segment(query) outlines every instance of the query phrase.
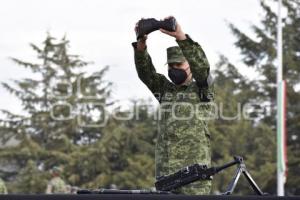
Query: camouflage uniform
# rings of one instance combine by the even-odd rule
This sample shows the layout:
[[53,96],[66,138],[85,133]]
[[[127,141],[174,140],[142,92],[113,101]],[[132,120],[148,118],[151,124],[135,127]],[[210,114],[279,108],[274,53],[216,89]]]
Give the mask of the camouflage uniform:
[[7,189],[3,180],[0,178],[0,194],[7,194]]
[[[190,66],[193,77],[192,81],[184,85],[176,85],[171,82],[163,75],[156,72],[146,48],[143,52],[136,49],[136,43],[132,43],[134,50],[136,69],[139,77],[142,81],[151,91],[160,103],[161,120],[160,121],[160,129],[157,138],[155,162],[156,160],[156,177],[172,173],[186,166],[197,163],[211,165],[211,159],[210,136],[207,126],[207,122],[202,117],[207,115],[211,108],[210,102],[213,102],[213,87],[209,73],[210,69],[209,64],[204,52],[199,44],[186,35],[187,39],[177,42],[180,48],[178,48],[180,52],[174,48],[174,54],[183,54]],[[197,181],[174,192],[185,194],[193,194],[197,195],[204,194],[209,194],[211,189],[211,181]],[[192,109],[191,105],[195,106],[198,105],[197,110]],[[183,121],[177,118],[187,118]],[[172,52],[167,53],[172,55]]]
[[46,193],[51,194],[67,193],[67,186],[65,182],[59,177],[55,177],[53,178],[49,181]]
[[47,186],[47,188],[46,193],[51,194],[68,193],[68,186],[61,177],[60,179],[60,175],[63,171],[63,168],[59,166],[54,166],[51,170],[51,172],[53,177],[49,182]]

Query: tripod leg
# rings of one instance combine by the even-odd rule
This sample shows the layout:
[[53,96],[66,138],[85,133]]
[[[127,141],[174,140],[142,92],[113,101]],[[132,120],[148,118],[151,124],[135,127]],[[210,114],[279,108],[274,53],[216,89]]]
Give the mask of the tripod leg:
[[224,195],[231,195],[237,184],[239,178],[242,172],[242,171],[241,167],[238,167],[237,169],[234,177],[230,183],[225,193],[222,194]]
[[252,178],[249,172],[245,169],[242,170],[242,171],[247,180],[250,184],[253,190],[259,195],[264,195],[264,194],[260,189],[253,179]]

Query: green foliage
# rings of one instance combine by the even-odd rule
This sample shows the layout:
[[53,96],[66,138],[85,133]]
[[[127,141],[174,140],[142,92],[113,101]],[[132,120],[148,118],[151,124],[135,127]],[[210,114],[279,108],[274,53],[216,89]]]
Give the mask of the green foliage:
[[[150,112],[142,106],[144,101],[133,101],[134,109],[139,110],[138,115],[128,120],[116,120],[110,113],[106,112],[106,117],[99,117],[95,119],[95,114],[89,114],[96,111],[100,112],[103,108],[107,110],[113,103],[110,98],[111,89],[111,83],[104,80],[104,76],[109,67],[104,68],[88,76],[84,71],[84,67],[90,63],[81,60],[79,55],[72,55],[68,53],[69,41],[64,38],[58,40],[48,35],[41,48],[34,44],[30,45],[37,54],[37,63],[26,62],[12,57],[14,62],[23,67],[31,69],[35,78],[25,78],[21,80],[15,80],[11,83],[2,83],[3,87],[21,101],[24,111],[22,115],[12,113],[6,110],[1,111],[6,117],[0,120],[0,140],[5,144],[12,140],[16,141],[14,145],[0,149],[0,158],[3,171],[1,173],[7,182],[9,193],[44,193],[47,183],[50,178],[49,169],[60,164],[64,170],[62,175],[68,184],[85,188],[109,187],[113,184],[120,188],[151,188],[154,183],[154,149],[156,130]],[[115,116],[125,116],[129,114],[130,110],[122,111],[115,109]],[[105,121],[107,117],[106,126],[95,126]],[[63,104],[71,105],[71,110],[66,106],[54,106]]]
[[[256,37],[250,37],[232,24],[228,24],[236,38],[235,46],[241,51],[243,61],[247,66],[252,67],[258,73],[258,77],[250,84],[246,87],[242,89],[243,91],[240,95],[261,105],[260,108],[264,108],[266,105],[270,105],[270,114],[256,119],[256,124],[244,126],[244,133],[240,131],[236,134],[246,134],[243,138],[243,144],[247,147],[241,148],[246,150],[245,155],[253,154],[257,159],[262,159],[262,162],[257,162],[251,157],[248,163],[251,165],[255,164],[260,171],[253,168],[254,174],[258,174],[257,179],[258,183],[262,184],[264,190],[270,193],[276,193],[276,175],[274,167],[276,165],[275,160],[276,156],[275,152],[274,141],[276,138],[276,79],[276,47],[277,17],[276,12],[271,8],[270,3],[277,1],[265,1],[261,0],[261,5],[265,14],[260,25],[253,25],[252,28]],[[298,131],[300,127],[299,118],[300,108],[299,103],[300,99],[298,87],[300,82],[299,69],[300,62],[299,51],[300,42],[299,37],[299,26],[300,20],[299,9],[300,5],[299,1],[293,0],[283,0],[284,9],[287,9],[287,17],[283,19],[283,77],[287,84],[287,122],[288,144],[288,176],[286,186],[286,194],[300,194],[299,184],[300,182],[298,168],[299,170],[299,136]],[[226,77],[227,79],[221,84],[230,84],[230,77]],[[238,97],[233,95],[233,102]],[[230,125],[230,129],[235,129],[235,126]],[[234,86],[240,88],[241,84]],[[225,125],[221,121],[220,126]],[[224,142],[228,139],[224,137]],[[221,93],[223,92],[223,86]]]
[[[17,144],[0,149],[1,175],[6,181],[10,193],[44,193],[49,177],[49,169],[57,165],[63,166],[63,177],[68,184],[85,188],[112,187],[113,184],[122,189],[150,188],[154,186],[154,149],[158,130],[154,118],[155,112],[143,106],[151,102],[139,100],[132,101],[131,109],[138,110],[129,120],[119,120],[113,116],[125,117],[132,114],[130,110],[118,109],[107,113],[107,123],[102,127],[79,125],[77,115],[81,114],[81,122],[95,125],[103,121],[101,117],[94,120],[93,111],[101,109],[100,103],[106,109],[114,103],[110,100],[111,83],[104,81],[104,76],[108,69],[108,66],[89,76],[83,71],[89,63],[81,60],[80,56],[69,54],[68,47],[69,43],[64,36],[60,41],[48,35],[42,46],[30,45],[37,55],[37,62],[27,62],[12,58],[15,63],[32,71],[35,78],[27,78],[9,83],[2,83],[3,87],[21,101],[24,112],[18,115],[3,109],[4,118],[0,122],[0,139],[4,144],[13,139]],[[259,76],[256,80],[249,80],[238,72],[238,68],[222,56],[215,72],[216,103],[218,107],[219,118],[208,123],[212,138],[213,164],[220,165],[232,160],[233,155],[242,155],[251,174],[263,191],[274,194],[276,190],[276,161],[275,102],[276,92],[275,88],[276,30],[276,15],[265,1],[260,1],[265,14],[259,26],[252,25],[256,38],[251,38],[232,24],[228,25],[237,39],[235,45],[241,52],[244,63],[258,72]],[[284,5],[288,10],[288,16],[284,21],[284,78],[288,84],[288,146],[289,168],[286,188],[287,194],[299,194],[300,190],[299,166],[300,162],[299,139],[296,131],[300,129],[299,110],[300,97],[295,87],[299,82],[300,61],[299,56],[299,27],[300,21],[298,0],[284,1]],[[213,183],[213,192],[224,192],[236,169],[232,168],[215,176]],[[247,182],[242,179],[238,184],[235,194],[253,194]],[[72,112],[65,106],[52,107],[56,103],[68,103],[76,113]],[[249,116],[237,115],[239,108]],[[270,105],[270,115],[266,114],[265,105]],[[65,120],[53,119],[53,113],[57,117]],[[264,114],[259,114],[256,110],[262,110]],[[91,95],[95,98],[83,98]],[[253,105],[247,108],[248,103]]]
[[[250,81],[246,80],[228,60],[221,56],[221,60],[217,67],[215,80],[216,84],[216,103],[219,107],[219,118],[210,123],[209,127],[212,134],[213,164],[218,166],[223,164],[232,160],[234,155],[238,155],[243,156],[248,170],[258,184],[265,192],[274,193],[274,179],[276,171],[276,165],[275,134],[269,126],[264,123],[256,120],[262,116],[253,115],[256,114],[247,105],[254,102],[258,104],[257,93],[257,85]],[[234,175],[236,168],[234,167],[215,176],[213,183],[213,193],[226,191],[227,187]],[[237,187],[233,194],[254,194],[246,180],[242,177],[238,183]],[[248,115],[238,114],[246,112]]]
[[49,178],[49,174],[38,169],[37,167],[37,163],[36,162],[32,160],[28,160],[28,161],[25,167],[19,173],[18,177],[16,178],[17,180],[9,185],[10,191],[12,191],[15,193],[24,193],[24,192],[33,194],[40,193],[44,193],[45,189],[47,185],[47,179]]
[[128,120],[116,120],[116,117],[110,119],[104,129],[104,133],[103,138],[96,143],[96,149],[105,155],[105,159],[101,162],[106,164],[105,173],[98,175],[95,180],[85,185],[88,187],[109,187],[113,184],[122,189],[149,188],[154,187],[154,148],[156,135],[156,131],[155,121],[153,121],[153,114],[146,109],[145,110],[143,101],[139,102],[134,101],[133,108],[139,112],[133,112],[129,110],[123,111],[115,110],[115,116],[128,116],[130,113],[134,115]]
[[[81,151],[85,149],[84,145],[93,143],[102,136],[102,128],[97,128],[86,126],[82,126],[78,121],[78,115],[83,123],[89,122],[98,123],[101,119],[92,120],[95,118],[90,113],[98,109],[99,105],[108,106],[113,102],[109,102],[111,83],[104,81],[103,77],[108,68],[108,66],[90,75],[80,71],[90,63],[81,60],[80,56],[69,54],[68,49],[69,41],[64,37],[60,41],[48,35],[41,48],[31,43],[31,46],[36,53],[37,61],[34,63],[22,61],[13,57],[12,59],[15,63],[31,70],[34,78],[25,78],[21,80],[14,80],[13,83],[2,83],[2,86],[9,92],[21,101],[23,108],[23,112],[21,115],[12,113],[6,110],[1,110],[6,118],[0,120],[0,138],[4,145],[7,141],[14,140],[16,145],[0,150],[0,155],[4,176],[7,180],[11,180],[9,191],[13,192],[32,193],[40,193],[45,191],[46,176],[42,176],[55,165],[69,165],[69,163],[79,162],[77,154],[80,155]],[[68,174],[72,179],[76,175],[72,174]],[[78,183],[82,183],[81,179],[73,182]],[[10,171],[10,166],[13,166],[14,171]],[[29,170],[31,174],[26,174]]]

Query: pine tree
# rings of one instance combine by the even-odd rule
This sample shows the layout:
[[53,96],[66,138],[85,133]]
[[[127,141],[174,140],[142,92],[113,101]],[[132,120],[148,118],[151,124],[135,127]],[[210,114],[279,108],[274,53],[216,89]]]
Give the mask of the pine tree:
[[[212,157],[213,165],[219,166],[233,160],[233,156],[238,155],[244,158],[247,168],[254,179],[264,192],[274,193],[274,177],[276,176],[275,139],[271,128],[266,124],[262,122],[258,122],[256,119],[261,117],[255,109],[259,101],[257,100],[258,86],[254,81],[249,80],[240,74],[235,66],[229,62],[223,55],[215,71],[215,89],[216,97],[215,102],[218,108],[217,114],[218,118],[214,119],[209,125],[212,141],[212,148],[213,152]],[[235,173],[236,167],[232,167],[214,176],[213,183],[213,193],[225,192]],[[242,177],[241,177],[233,194],[254,194],[248,182]]]
[[[102,138],[102,128],[98,126],[104,119],[99,113],[110,104],[111,83],[103,81],[103,77],[109,67],[106,67],[90,75],[82,70],[91,63],[82,61],[79,55],[73,55],[69,53],[69,42],[64,36],[60,41],[48,35],[42,47],[32,44],[30,45],[37,55],[37,60],[35,63],[27,62],[14,58],[11,59],[21,66],[31,70],[34,78],[25,78],[21,80],[14,80],[13,83],[2,83],[2,86],[19,99],[22,104],[23,114],[14,114],[7,110],[1,110],[6,117],[0,121],[0,138],[4,143],[12,138],[17,141],[17,145],[12,147],[5,148],[0,151],[1,163],[7,163],[7,166],[12,165],[19,171],[25,169],[44,172],[56,165],[66,165],[70,163],[75,162],[74,159],[79,159],[76,154],[83,150],[86,144],[91,144]],[[29,186],[21,190],[14,190],[22,192],[44,192],[38,189],[33,189],[34,186]],[[17,181],[21,186],[29,178],[6,177]],[[35,174],[31,174],[32,178],[34,179]],[[21,171],[19,176],[23,176]],[[34,183],[34,185],[39,185],[39,183]],[[29,160],[33,160],[29,164]],[[41,186],[43,181],[41,178]]]
[[46,172],[42,171],[37,168],[37,164],[32,160],[28,160],[26,166],[20,171],[16,182],[12,183],[9,188],[13,188],[14,193],[24,193],[25,190],[27,194],[28,193],[35,194],[40,193],[44,193],[45,189],[47,185],[47,180],[50,176],[49,177],[50,174]]
[[[255,80],[259,87],[258,99],[263,102],[262,107],[265,105],[270,105],[271,114],[264,117],[260,120],[272,128],[273,136],[275,138],[276,126],[276,69],[277,65],[276,60],[276,47],[277,19],[276,11],[273,10],[270,4],[277,1],[261,1],[261,5],[265,14],[260,25],[252,25],[255,37],[248,36],[231,23],[230,27],[237,40],[235,43],[236,47],[240,49],[243,61],[246,65],[255,69],[260,76]],[[287,122],[288,144],[288,176],[286,186],[286,190],[287,194],[300,194],[299,182],[300,182],[298,170],[300,161],[299,157],[300,147],[300,139],[299,135],[300,123],[299,119],[300,115],[300,108],[299,104],[300,100],[298,85],[299,87],[300,78],[299,74],[300,70],[300,57],[299,53],[300,41],[299,29],[300,23],[300,11],[299,13],[300,2],[296,0],[283,0],[284,7],[287,11],[287,15],[283,20],[283,78],[287,83]],[[273,185],[276,185],[275,180]]]
[[[111,117],[108,121],[107,125],[104,129],[104,134],[102,139],[95,143],[95,148],[105,156],[98,161],[95,161],[100,165],[106,163],[108,166],[103,173],[98,173],[95,179],[84,185],[89,188],[96,188],[100,187],[104,188],[108,188],[114,185],[120,189],[142,189],[154,187],[155,178],[154,173],[154,152],[157,130],[153,112],[146,107],[151,103],[143,100],[135,100],[129,110],[114,110],[114,115],[119,117]],[[126,118],[126,116],[132,116],[126,120],[121,120],[120,117]],[[93,157],[94,153],[91,152],[89,156]]]

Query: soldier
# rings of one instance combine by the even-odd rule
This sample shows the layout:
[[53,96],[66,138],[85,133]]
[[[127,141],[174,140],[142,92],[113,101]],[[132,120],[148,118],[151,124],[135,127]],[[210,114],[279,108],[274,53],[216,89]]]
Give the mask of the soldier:
[[[157,73],[152,63],[150,55],[148,53],[146,45],[147,35],[136,42],[132,43],[134,50],[134,56],[137,73],[142,82],[146,85],[160,103],[160,130],[157,137],[155,162],[156,168],[156,177],[173,173],[186,166],[197,163],[211,165],[210,133],[208,132],[207,121],[203,118],[210,114],[211,104],[214,96],[212,80],[210,74],[210,67],[206,56],[200,45],[196,42],[192,40],[190,36],[184,33],[179,24],[177,23],[175,32],[171,32],[161,29],[161,32],[175,38],[179,46],[169,47],[167,51],[168,76],[172,82],[171,83],[164,75]],[[211,190],[211,180],[205,181],[198,181],[174,191],[183,194],[200,195],[209,194]],[[134,30],[137,30],[138,22]]]
[[3,180],[0,178],[0,194],[7,194],[7,189]]
[[60,176],[60,175],[62,172],[62,168],[56,166],[51,169],[52,178],[48,183],[46,191],[46,194],[57,194],[66,193],[68,192],[68,188],[66,184]]

